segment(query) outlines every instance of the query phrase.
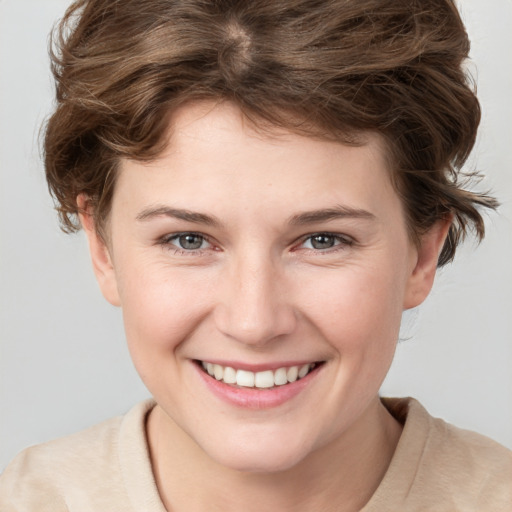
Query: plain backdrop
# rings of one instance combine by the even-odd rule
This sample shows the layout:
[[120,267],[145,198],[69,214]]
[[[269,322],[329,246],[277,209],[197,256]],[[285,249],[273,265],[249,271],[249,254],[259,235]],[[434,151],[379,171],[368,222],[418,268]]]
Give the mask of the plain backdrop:
[[[38,130],[51,109],[53,90],[47,56],[47,36],[54,21],[63,14],[69,0],[0,0],[0,422],[0,470],[23,447],[79,430],[114,415],[120,414],[148,395],[131,364],[125,345],[120,311],[106,303],[101,296],[93,276],[83,234],[62,235],[46,188],[38,146]],[[422,307],[405,315],[402,338],[390,373],[383,386],[382,395],[418,397],[430,412],[460,426],[481,432],[512,448],[512,128],[512,68],[509,60],[512,47],[512,1],[495,0],[491,3],[480,0],[463,0],[460,6],[473,44],[471,68],[475,76],[484,114],[479,139],[467,169],[483,169],[489,177],[481,186],[494,189],[502,204],[499,214],[487,215],[488,236],[480,247],[467,242],[454,262],[439,274],[432,295]]]

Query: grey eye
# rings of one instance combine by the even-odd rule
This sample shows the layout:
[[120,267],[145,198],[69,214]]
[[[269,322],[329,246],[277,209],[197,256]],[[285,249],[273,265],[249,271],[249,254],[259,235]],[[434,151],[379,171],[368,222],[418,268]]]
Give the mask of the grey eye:
[[315,249],[327,249],[331,248],[335,246],[337,241],[335,236],[327,234],[318,234],[311,237],[310,240],[311,246]]
[[182,249],[189,250],[196,250],[201,248],[205,240],[201,235],[191,233],[187,233],[189,234],[184,234],[179,236],[177,240],[179,245]]

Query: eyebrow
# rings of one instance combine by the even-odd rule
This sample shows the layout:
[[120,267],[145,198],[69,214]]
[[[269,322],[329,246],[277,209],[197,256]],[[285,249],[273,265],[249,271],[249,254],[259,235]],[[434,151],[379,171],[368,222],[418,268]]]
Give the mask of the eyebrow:
[[333,208],[323,209],[308,211],[292,216],[289,221],[289,224],[295,226],[301,226],[311,224],[339,219],[350,218],[369,220],[374,220],[376,219],[375,215],[368,211],[361,209],[344,206],[339,205]]
[[[301,226],[339,219],[351,218],[369,220],[376,220],[375,215],[366,210],[339,205],[333,208],[322,209],[303,212],[292,216],[288,219],[288,224],[294,226]],[[142,222],[148,221],[158,217],[169,217],[193,223],[205,225],[218,228],[222,226],[222,222],[214,216],[188,210],[156,205],[144,209],[136,216],[136,220]]]
[[151,220],[158,217],[169,217],[193,223],[202,224],[214,227],[221,227],[221,222],[216,217],[201,213],[182,209],[178,209],[165,206],[152,206],[143,210],[136,216],[136,220],[142,222]]

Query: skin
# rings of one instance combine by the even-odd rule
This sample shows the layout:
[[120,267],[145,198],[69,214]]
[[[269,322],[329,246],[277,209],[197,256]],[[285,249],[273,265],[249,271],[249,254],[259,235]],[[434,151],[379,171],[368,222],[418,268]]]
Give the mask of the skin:
[[[93,264],[104,297],[122,308],[129,348],[136,368],[158,404],[147,420],[147,431],[155,478],[165,506],[172,511],[280,509],[298,511],[359,510],[369,499],[386,472],[402,428],[381,404],[377,393],[393,359],[403,309],[418,306],[431,290],[438,256],[450,222],[439,222],[423,236],[419,247],[410,241],[401,202],[391,183],[384,145],[378,135],[368,134],[364,145],[356,147],[305,137],[276,128],[267,133],[256,132],[233,104],[198,103],[181,108],[171,120],[169,145],[156,161],[149,163],[122,160],[108,225],[108,244],[95,232],[91,214],[81,215],[89,240]],[[264,366],[285,361],[323,361],[323,365],[302,392],[278,407],[256,410],[237,407],[214,396],[200,377],[195,361],[232,361]],[[202,236],[200,250],[182,249],[175,235],[189,232]],[[333,247],[315,249],[311,236],[328,232]],[[341,210],[350,215],[304,217],[304,212]],[[200,213],[212,218],[177,219],[173,216],[176,210]],[[81,195],[78,206],[87,207],[87,199]]]

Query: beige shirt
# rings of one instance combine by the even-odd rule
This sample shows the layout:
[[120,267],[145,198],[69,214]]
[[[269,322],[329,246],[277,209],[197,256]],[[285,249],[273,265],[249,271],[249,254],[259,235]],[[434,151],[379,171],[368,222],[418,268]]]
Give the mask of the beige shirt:
[[[15,458],[0,477],[0,512],[165,512],[152,473],[145,433],[145,417],[154,405],[150,400],[136,406],[123,417],[114,418],[82,432],[27,449]],[[491,440],[478,434],[459,429],[429,415],[419,403],[412,399],[382,399],[387,408],[405,427],[386,475],[368,504],[363,508],[364,512],[432,511],[439,512],[475,511],[482,512],[512,512],[512,452]]]

